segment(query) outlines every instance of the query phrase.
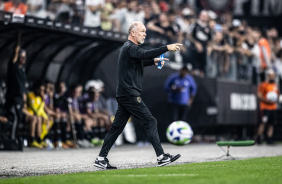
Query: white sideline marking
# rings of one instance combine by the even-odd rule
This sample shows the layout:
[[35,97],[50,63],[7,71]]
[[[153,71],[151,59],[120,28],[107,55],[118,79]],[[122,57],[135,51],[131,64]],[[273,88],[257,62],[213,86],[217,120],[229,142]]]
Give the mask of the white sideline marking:
[[138,175],[131,174],[129,175],[112,175],[110,176],[119,177],[158,177],[169,176],[173,176],[177,177],[182,176],[198,176],[198,174],[164,174],[150,175],[144,174],[146,175],[140,175],[142,174]]

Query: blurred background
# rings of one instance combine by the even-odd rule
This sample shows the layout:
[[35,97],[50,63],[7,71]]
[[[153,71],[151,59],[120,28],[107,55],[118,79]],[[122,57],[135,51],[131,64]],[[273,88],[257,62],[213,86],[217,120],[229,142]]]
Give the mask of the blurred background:
[[[134,21],[143,22],[147,29],[147,36],[142,48],[149,49],[176,42],[184,44],[180,52],[166,53],[165,57],[170,59],[160,71],[155,66],[145,68],[142,97],[158,122],[159,134],[162,142],[167,142],[165,133],[168,126],[174,120],[170,118],[171,112],[165,88],[165,83],[168,77],[185,66],[190,70],[188,75],[192,75],[198,87],[192,104],[188,106],[188,112],[182,120],[190,124],[194,132],[193,143],[214,142],[218,140],[238,140],[255,139],[261,118],[259,101],[257,97],[257,87],[267,79],[266,71],[270,69],[275,71],[275,81],[280,92],[282,88],[282,27],[281,23],[282,13],[282,1],[278,0],[12,0],[10,1],[0,1],[0,64],[1,140],[17,140],[27,146],[42,148],[54,148],[91,147],[102,144],[103,139],[112,122],[117,105],[115,99],[115,90],[117,83],[117,61],[120,47],[127,39],[127,33],[130,23]],[[143,146],[149,145],[137,121],[132,116],[123,135],[118,138],[117,146],[127,143]],[[277,116],[272,140],[282,141],[281,106],[277,99]],[[12,91],[18,91],[17,87],[12,87],[15,81],[24,83],[24,92],[26,96],[19,103],[7,101],[7,96],[13,100]],[[15,61],[20,63],[21,57],[25,57],[24,64],[13,70],[9,68],[9,63]],[[13,103],[24,116],[7,112]],[[27,76],[24,80],[16,73],[20,71]],[[25,51],[17,50],[17,46]],[[39,112],[40,107],[43,112]]]

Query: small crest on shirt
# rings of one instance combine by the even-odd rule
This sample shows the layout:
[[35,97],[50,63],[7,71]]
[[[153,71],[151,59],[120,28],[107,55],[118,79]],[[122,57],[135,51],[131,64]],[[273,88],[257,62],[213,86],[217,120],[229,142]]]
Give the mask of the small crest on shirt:
[[137,102],[141,103],[141,97],[137,97]]

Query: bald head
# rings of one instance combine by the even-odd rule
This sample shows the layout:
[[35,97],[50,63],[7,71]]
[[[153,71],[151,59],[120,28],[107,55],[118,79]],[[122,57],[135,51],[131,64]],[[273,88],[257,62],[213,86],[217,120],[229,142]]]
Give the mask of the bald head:
[[268,69],[267,72],[268,81],[270,82],[274,82],[275,80],[275,71],[272,69]]
[[129,25],[128,34],[132,33],[131,32],[131,31],[135,31],[137,28],[141,26],[141,27],[144,26],[145,27],[142,22],[132,22],[130,26]]
[[143,44],[146,36],[146,28],[142,22],[132,22],[130,26],[129,27],[128,31],[129,37],[128,36],[129,40],[130,40],[136,44],[139,45]]

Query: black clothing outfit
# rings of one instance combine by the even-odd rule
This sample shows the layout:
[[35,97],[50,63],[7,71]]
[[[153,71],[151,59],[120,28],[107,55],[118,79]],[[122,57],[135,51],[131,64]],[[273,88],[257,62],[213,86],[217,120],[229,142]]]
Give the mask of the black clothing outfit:
[[148,30],[148,35],[150,38],[154,38],[165,39],[169,41],[170,42],[172,41],[170,37],[169,38],[168,33],[170,33],[175,36],[176,34],[176,33],[173,28],[172,26],[163,27],[160,22],[156,22],[155,25],[156,26],[164,30],[165,33],[164,34],[158,33],[160,32],[152,31]]
[[[265,123],[269,125],[274,125],[276,124],[277,114],[277,110],[269,110],[263,109],[265,110],[261,110],[260,114],[261,112],[261,123]],[[263,122],[262,118],[263,119],[265,117],[267,117],[267,122]]]
[[196,22],[192,30],[191,34],[194,39],[199,42],[203,46],[203,50],[202,52],[198,52],[194,44],[191,44],[190,51],[190,57],[193,68],[194,69],[198,69],[204,72],[206,71],[205,66],[206,68],[206,61],[207,47],[207,43],[210,39],[211,41],[211,30],[208,25],[204,27],[197,22]]
[[170,112],[172,113],[172,114],[170,122],[172,122],[178,120],[186,121],[188,114],[189,111],[189,107],[187,105],[183,105],[179,104],[169,103]]
[[23,105],[23,95],[26,91],[25,85],[26,81],[25,68],[19,66],[18,61],[15,63],[12,62],[14,61],[10,61],[8,65],[7,84],[6,102],[6,106],[8,113],[8,117],[9,121],[13,122],[13,127],[11,135],[11,139],[15,139],[16,130],[17,124],[18,123],[23,120],[23,115],[22,111]]
[[116,97],[118,104],[118,109],[116,113],[114,121],[111,128],[107,134],[105,138],[104,143],[100,152],[99,156],[103,157],[107,157],[109,151],[119,135],[123,130],[128,120],[131,115],[138,119],[141,125],[144,129],[147,135],[149,140],[152,144],[155,150],[157,157],[164,153],[159,138],[157,130],[157,121],[152,115],[140,96],[142,90],[143,74],[143,67],[147,66],[154,65],[154,58],[168,51],[166,46],[161,47],[156,49],[145,50],[140,47],[132,42],[128,40],[124,44],[121,49],[118,61],[118,84],[116,93]]
[[161,47],[156,49],[146,50],[143,49],[137,45],[130,41],[126,41],[121,49],[118,61],[118,84],[116,92],[116,97],[133,96],[140,96],[142,90],[143,74],[143,67],[147,66],[154,65],[154,58],[168,51],[166,46]]
[[7,84],[7,91],[6,95],[7,103],[9,102],[12,103],[23,104],[23,95],[26,91],[25,85],[26,81],[25,68],[19,66],[18,62],[14,63],[11,60],[8,65]]

